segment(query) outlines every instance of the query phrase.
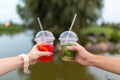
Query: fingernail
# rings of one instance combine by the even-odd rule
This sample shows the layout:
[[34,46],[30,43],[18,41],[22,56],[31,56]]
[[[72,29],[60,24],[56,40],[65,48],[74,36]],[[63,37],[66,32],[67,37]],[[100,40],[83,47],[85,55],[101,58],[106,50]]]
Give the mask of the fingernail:
[[50,56],[53,56],[53,54],[54,53],[50,52]]

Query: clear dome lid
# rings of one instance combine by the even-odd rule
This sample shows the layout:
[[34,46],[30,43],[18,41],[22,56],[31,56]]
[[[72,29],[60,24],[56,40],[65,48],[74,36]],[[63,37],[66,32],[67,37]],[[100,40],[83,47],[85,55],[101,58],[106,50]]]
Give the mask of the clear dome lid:
[[65,31],[62,33],[61,34],[59,38],[60,41],[66,41],[64,40],[71,41],[77,41],[78,39],[77,35],[73,32],[71,31]]
[[35,42],[44,41],[53,41],[55,38],[53,34],[49,31],[40,31],[36,34],[35,38]]

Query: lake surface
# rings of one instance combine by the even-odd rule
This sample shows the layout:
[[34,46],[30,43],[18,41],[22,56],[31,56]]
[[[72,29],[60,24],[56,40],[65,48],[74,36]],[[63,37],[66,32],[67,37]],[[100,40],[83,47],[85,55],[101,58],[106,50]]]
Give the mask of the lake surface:
[[[57,53],[56,52],[53,61],[49,63],[45,63],[39,62],[36,64],[28,68],[31,70],[31,73],[27,75],[23,73],[22,69],[18,69],[7,74],[1,77],[0,76],[0,80],[107,80],[109,78],[115,80],[120,80],[120,76],[103,70],[93,67],[86,67],[76,63],[71,63],[65,62],[61,60],[61,55]],[[4,58],[14,56],[16,56],[22,53],[26,53],[29,52],[34,44],[34,32],[31,30],[26,30],[23,32],[17,33],[12,35],[6,34],[4,34],[0,35],[0,58]],[[113,56],[117,57],[120,56],[120,53],[113,54],[107,53],[101,55],[108,56]]]

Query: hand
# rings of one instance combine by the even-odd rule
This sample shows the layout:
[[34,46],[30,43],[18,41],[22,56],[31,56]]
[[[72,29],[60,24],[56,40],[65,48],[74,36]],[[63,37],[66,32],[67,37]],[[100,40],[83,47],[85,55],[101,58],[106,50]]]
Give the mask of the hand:
[[77,52],[76,53],[75,57],[75,61],[79,63],[79,64],[86,65],[86,66],[91,65],[89,62],[89,57],[90,59],[93,55],[89,53],[86,49],[77,43],[74,43],[77,45],[69,46],[66,48],[69,50]]
[[27,55],[28,55],[30,62],[29,64],[32,65],[36,63],[37,61],[38,63],[38,58],[42,56],[47,56],[54,55],[52,53],[48,52],[42,52],[37,49],[37,44],[36,44]]

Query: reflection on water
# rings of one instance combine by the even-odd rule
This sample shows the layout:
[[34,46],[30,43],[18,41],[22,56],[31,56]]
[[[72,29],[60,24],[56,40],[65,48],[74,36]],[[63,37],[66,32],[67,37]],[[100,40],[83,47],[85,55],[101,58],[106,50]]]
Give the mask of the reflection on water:
[[[65,62],[61,60],[61,55],[59,54],[55,54],[54,59],[52,62],[46,63],[38,62],[37,64],[30,67],[31,73],[32,74],[27,75],[26,78],[26,80],[42,80],[40,79],[45,80],[96,80],[93,78],[95,77],[90,74],[91,73],[86,73],[87,71],[86,72],[86,67],[79,65],[76,63],[71,63]],[[20,69],[19,68],[18,75],[21,76],[25,76],[23,73],[24,72]]]
[[17,55],[21,53],[28,52],[32,46],[33,44],[32,45],[33,33],[32,35],[33,32],[29,30],[28,31],[13,35],[12,36],[4,34],[0,36],[0,57],[5,57]]
[[[40,62],[36,64],[37,65],[31,67],[30,69],[32,72],[29,76],[28,80],[42,80],[40,79],[45,80],[95,80],[93,76],[91,74],[87,73],[86,72],[86,67],[81,66],[75,63],[69,63],[62,61],[61,62],[61,58],[58,58],[57,62],[53,60],[52,62],[48,63],[40,63]],[[18,73],[21,74],[21,71]]]
[[[112,79],[117,80],[119,80],[120,78],[118,75],[113,74],[106,71],[101,70],[97,68],[92,67],[88,67],[82,66],[76,63],[71,63],[65,62],[61,60],[61,55],[56,53],[52,62],[48,63],[44,63],[38,62],[37,64],[30,67],[31,73],[32,74],[26,75],[24,74],[22,70],[23,69],[18,69],[5,75],[1,77],[0,76],[0,80],[107,80],[106,76],[107,76]],[[19,54],[28,52],[30,50],[34,43],[33,41],[34,35],[33,31],[29,30],[15,34],[11,36],[10,35],[2,34],[0,37],[0,57],[6,57],[19,55]],[[111,55],[107,53],[106,52],[105,56],[120,56],[120,55],[116,54]]]

